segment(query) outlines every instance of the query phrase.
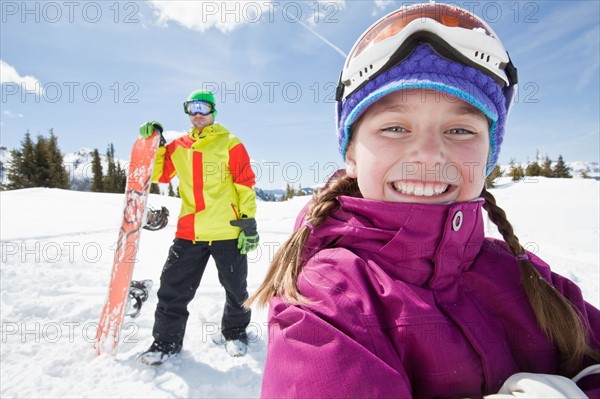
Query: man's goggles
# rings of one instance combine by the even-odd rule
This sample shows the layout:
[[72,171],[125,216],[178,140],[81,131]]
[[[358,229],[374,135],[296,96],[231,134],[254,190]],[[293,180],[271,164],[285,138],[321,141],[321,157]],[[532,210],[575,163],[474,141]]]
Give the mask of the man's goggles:
[[336,99],[339,103],[380,73],[389,69],[408,56],[418,42],[427,42],[441,55],[476,68],[491,76],[504,86],[508,105],[512,104],[512,99],[517,82],[517,73],[503,45],[488,24],[465,10],[444,4],[420,4],[400,9],[384,17],[371,26],[354,45],[345,63],[336,94]]
[[198,100],[188,101],[184,102],[184,111],[186,114],[193,115],[200,114],[205,116],[213,113],[215,109],[213,105],[209,102]]

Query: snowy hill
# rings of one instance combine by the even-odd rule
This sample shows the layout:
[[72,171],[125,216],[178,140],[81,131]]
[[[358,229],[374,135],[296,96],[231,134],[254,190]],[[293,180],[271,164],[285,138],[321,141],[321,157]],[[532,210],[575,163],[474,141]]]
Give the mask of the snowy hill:
[[[214,264],[209,263],[201,285],[190,307],[190,318],[182,354],[161,367],[144,367],[136,364],[135,357],[150,345],[156,294],[154,289],[139,318],[125,321],[124,340],[116,360],[106,355],[96,356],[92,349],[92,342],[107,288],[123,199],[123,195],[68,191],[53,189],[28,189],[0,192],[1,222],[0,313],[2,328],[0,377],[2,398],[17,397],[55,398],[76,397],[134,398],[213,397],[259,397],[267,345],[267,310],[254,310],[250,330],[254,337],[246,357],[232,358],[210,341],[210,335],[218,329],[224,300]],[[596,306],[600,306],[599,287],[599,182],[592,179],[540,179],[514,183],[503,177],[492,191],[508,215],[525,247],[541,256],[554,270],[579,284],[587,300]],[[249,255],[249,291],[254,291],[262,280],[274,251],[290,234],[297,213],[310,197],[306,196],[283,202],[259,202],[257,216],[261,240],[259,250]],[[179,206],[179,199],[152,195],[149,202],[154,206],[167,206],[173,216],[165,229],[155,232],[143,231],[133,279],[152,278],[157,289],[161,270],[174,234]],[[499,237],[492,224],[487,235]]]

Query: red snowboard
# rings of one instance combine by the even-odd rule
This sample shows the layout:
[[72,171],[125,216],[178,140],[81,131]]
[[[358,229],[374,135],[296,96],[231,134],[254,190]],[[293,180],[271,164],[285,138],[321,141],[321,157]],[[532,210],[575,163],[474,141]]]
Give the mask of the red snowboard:
[[96,336],[95,349],[97,354],[108,353],[114,356],[117,352],[132,275],[137,253],[140,234],[146,210],[147,200],[151,184],[151,178],[160,137],[156,129],[151,137],[145,138],[140,137],[135,141],[131,155],[127,178],[123,216],[116,245],[115,253],[107,299],[103,307]]

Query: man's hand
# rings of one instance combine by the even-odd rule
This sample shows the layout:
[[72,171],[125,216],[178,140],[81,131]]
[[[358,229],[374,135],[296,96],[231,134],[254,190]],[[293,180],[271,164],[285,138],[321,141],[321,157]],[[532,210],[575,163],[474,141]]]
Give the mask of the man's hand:
[[150,121],[152,122],[147,122],[141,125],[139,131],[140,136],[144,137],[142,138],[147,138],[151,136],[154,132],[154,130],[158,130],[158,131],[162,138],[163,127],[159,122],[155,121]]
[[257,224],[255,218],[242,218],[242,219],[230,221],[230,224],[242,228],[240,234],[238,238],[238,248],[241,254],[246,254],[251,251],[255,250],[258,246],[259,242],[259,236],[257,230]]

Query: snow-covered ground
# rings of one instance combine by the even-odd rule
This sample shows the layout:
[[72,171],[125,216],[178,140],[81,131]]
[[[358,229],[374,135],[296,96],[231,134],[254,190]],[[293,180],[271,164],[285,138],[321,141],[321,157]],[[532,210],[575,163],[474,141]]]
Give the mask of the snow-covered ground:
[[[218,282],[214,265],[210,264],[191,307],[183,354],[161,367],[143,367],[135,361],[136,356],[150,345],[156,295],[154,290],[137,320],[127,320],[123,334],[124,341],[116,360],[106,355],[96,356],[92,348],[96,325],[106,293],[123,199],[123,195],[90,193],[47,189],[29,189],[0,193],[1,218],[0,225],[1,248],[0,291],[1,338],[0,393],[1,398],[141,397],[259,397],[267,343],[266,310],[254,310],[251,327],[254,338],[246,357],[233,359],[211,341],[210,335],[218,329],[225,295]],[[600,305],[599,194],[600,182],[595,180],[535,178],[515,184],[503,179],[493,191],[526,247],[550,263],[555,271],[570,278],[580,285],[587,300],[596,306]],[[252,292],[261,282],[273,253],[291,232],[296,215],[310,197],[300,197],[284,203],[259,202],[257,216],[262,243],[258,250],[249,256],[249,287]],[[143,231],[133,279],[153,279],[157,287],[162,266],[174,234],[179,206],[179,199],[152,195],[149,202],[156,207],[163,205],[168,207],[172,216],[168,227],[158,232]],[[492,224],[487,235],[499,236]]]

